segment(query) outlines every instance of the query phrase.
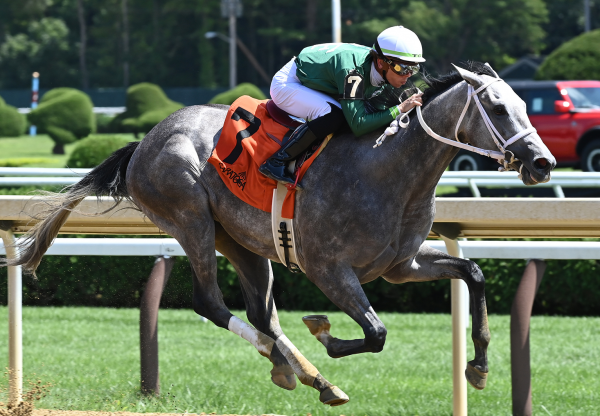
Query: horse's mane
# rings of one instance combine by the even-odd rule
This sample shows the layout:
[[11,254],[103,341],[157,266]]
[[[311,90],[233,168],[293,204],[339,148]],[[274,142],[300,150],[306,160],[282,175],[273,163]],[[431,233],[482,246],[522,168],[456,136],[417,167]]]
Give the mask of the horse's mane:
[[[435,77],[427,74],[423,74],[422,79],[423,83],[427,86],[422,95],[424,106],[434,97],[445,91],[463,80],[460,74],[455,70],[453,70],[446,74]],[[478,75],[487,75],[495,78],[496,76],[492,69],[483,63],[474,61],[469,61],[465,62],[462,62],[460,66]]]

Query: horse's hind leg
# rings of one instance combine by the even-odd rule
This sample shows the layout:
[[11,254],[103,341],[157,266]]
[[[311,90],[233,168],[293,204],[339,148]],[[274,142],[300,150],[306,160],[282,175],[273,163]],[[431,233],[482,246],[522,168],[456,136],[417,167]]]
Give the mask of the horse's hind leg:
[[273,382],[280,387],[291,390],[296,386],[294,375],[295,372],[302,383],[316,389],[320,392],[320,400],[325,404],[333,406],[344,404],[349,400],[347,395],[327,381],[309,361],[304,357],[284,334],[280,326],[272,292],[273,274],[269,260],[255,254],[246,249],[233,240],[222,228],[219,224],[216,224],[216,248],[228,258],[238,273],[246,306],[248,319],[259,331],[276,340],[269,357],[275,367],[271,372]]
[[[246,307],[246,313],[249,320],[256,329],[275,340],[282,334],[272,294],[272,274],[269,261],[251,252],[238,244],[225,232],[218,222],[216,228],[216,247],[218,251],[225,255],[235,268],[239,278]],[[274,366],[271,372],[273,383],[282,388],[289,390],[295,389],[296,383],[294,371],[275,345],[269,357]]]
[[490,341],[485,294],[484,290],[485,280],[480,268],[472,261],[453,257],[423,244],[414,260],[405,264],[398,265],[383,276],[388,281],[392,283],[419,282],[446,279],[462,279],[467,284],[470,294],[472,317],[472,338],[475,350],[475,358],[468,363],[465,373],[467,379],[472,386],[480,390],[485,387],[488,373],[487,350]]

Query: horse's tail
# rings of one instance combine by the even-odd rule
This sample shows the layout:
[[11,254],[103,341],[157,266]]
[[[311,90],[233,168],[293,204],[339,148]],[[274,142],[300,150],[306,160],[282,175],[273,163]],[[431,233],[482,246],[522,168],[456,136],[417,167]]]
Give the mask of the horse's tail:
[[126,171],[129,161],[140,142],[132,142],[116,151],[101,164],[95,168],[75,184],[69,186],[60,193],[40,192],[48,198],[43,204],[48,205],[46,209],[33,218],[40,221],[22,237],[18,241],[16,245],[19,256],[15,259],[2,259],[3,266],[11,266],[22,265],[25,272],[34,274],[43,256],[56,237],[72,211],[87,196],[110,196],[115,200],[115,204],[107,210],[95,215],[100,215],[113,209],[124,199],[129,199],[126,183]]

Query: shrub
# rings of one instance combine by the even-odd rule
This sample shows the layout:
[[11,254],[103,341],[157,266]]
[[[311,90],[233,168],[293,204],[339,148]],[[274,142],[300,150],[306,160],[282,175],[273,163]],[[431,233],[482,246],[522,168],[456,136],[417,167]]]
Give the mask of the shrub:
[[119,135],[93,135],[82,140],[76,144],[67,162],[67,166],[71,168],[93,168],[101,163],[111,154],[124,146],[131,141]]
[[[44,256],[38,271],[39,279],[23,276],[23,303],[27,305],[138,307],[143,290],[154,262],[154,257],[60,256]],[[534,314],[582,316],[599,316],[600,304],[596,300],[600,294],[600,288],[597,283],[599,265],[597,260],[547,260],[548,265],[533,306]],[[411,283],[393,285],[380,278],[363,286],[365,293],[376,311],[446,313],[450,312],[450,284],[448,280],[433,282]],[[320,313],[338,309],[323,293],[302,274],[291,274],[281,264],[273,263],[274,280],[273,291],[278,310],[302,310]],[[489,313],[509,314],[526,260],[477,259],[486,278],[486,295]],[[177,256],[175,265],[161,301],[161,307],[182,308],[191,308],[192,292],[192,276],[187,258]],[[218,280],[226,305],[232,309],[244,309],[243,295],[233,266],[221,256],[217,261]],[[0,285],[0,304],[6,304],[6,285]],[[0,276],[6,276],[6,268],[0,270]]]
[[53,154],[64,154],[64,145],[85,137],[95,132],[96,128],[95,118],[93,112],[93,105],[88,95],[78,90],[70,88],[57,88],[47,92],[42,98],[38,107],[30,112],[28,117],[31,124],[36,125],[40,133],[47,133],[56,144],[53,150]]
[[596,80],[600,79],[600,43],[600,29],[585,33],[564,43],[549,55],[538,69],[534,79],[543,80]]
[[170,100],[159,86],[151,83],[141,83],[129,87],[127,91],[126,106],[127,110],[113,119],[112,126],[119,131],[124,132],[132,132],[135,134],[149,132],[154,126],[174,112],[183,107],[183,104]]
[[6,104],[4,100],[0,97],[0,137],[16,137],[22,135],[26,129],[26,120],[24,116],[18,112],[18,110],[14,107]]
[[250,83],[243,83],[238,85],[234,88],[222,93],[215,96],[209,101],[209,104],[221,104],[230,105],[238,98],[245,95],[261,100],[263,100],[267,98],[259,88],[254,85]]
[[33,158],[21,157],[23,158],[18,158],[0,159],[0,167],[19,167],[28,166],[39,167],[39,165],[47,164],[53,162],[53,159],[47,158]]
[[115,129],[113,122],[115,116],[111,116],[104,114],[96,114],[97,133],[101,134],[112,133],[118,133],[118,130]]

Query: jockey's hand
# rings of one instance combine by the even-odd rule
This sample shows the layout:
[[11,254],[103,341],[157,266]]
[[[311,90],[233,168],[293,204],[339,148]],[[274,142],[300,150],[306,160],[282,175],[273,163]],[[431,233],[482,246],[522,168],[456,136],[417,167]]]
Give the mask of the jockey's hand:
[[419,94],[414,94],[399,105],[399,109],[402,113],[406,113],[407,112],[416,106],[422,106],[423,102],[422,101],[422,93],[417,93]]

